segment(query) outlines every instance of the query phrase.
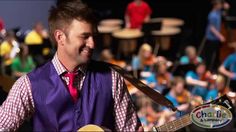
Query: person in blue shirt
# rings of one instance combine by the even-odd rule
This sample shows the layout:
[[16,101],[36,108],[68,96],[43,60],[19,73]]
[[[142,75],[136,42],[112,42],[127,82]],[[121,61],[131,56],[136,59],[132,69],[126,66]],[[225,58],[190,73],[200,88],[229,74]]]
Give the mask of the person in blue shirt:
[[235,83],[231,83],[236,81],[236,52],[230,55],[225,59],[223,63],[219,68],[220,69],[218,69],[220,73],[221,73],[230,79],[230,87],[232,90],[233,91],[234,91],[235,93],[236,89]]
[[134,70],[138,70],[149,71],[152,69],[150,68],[152,64],[147,64],[144,62],[150,61],[154,61],[151,59],[154,59],[153,52],[152,54],[152,49],[151,45],[150,45],[146,43],[144,43],[140,48],[137,56],[133,57],[132,62],[131,61],[132,69]]
[[[181,96],[185,89],[185,80],[181,77],[174,77],[173,81],[171,83],[171,88],[170,90],[165,97],[171,101],[175,107],[182,112],[187,113],[190,108],[190,104],[188,103],[184,103],[182,104],[177,100],[178,96]],[[175,112],[173,112],[166,108],[163,108],[164,111],[163,112],[161,115],[161,116],[158,122],[158,125],[162,125],[162,124],[171,120],[175,119],[180,116],[180,114]]]
[[201,96],[204,100],[208,92],[207,85],[208,87],[208,82],[206,81],[201,80],[201,78],[205,75],[206,71],[206,67],[205,63],[200,63],[196,66],[196,70],[194,71],[188,71],[186,74],[186,81],[188,85],[193,86],[192,90],[191,91],[192,94],[194,95]]
[[219,53],[220,47],[222,42],[225,42],[225,38],[221,32],[221,25],[222,21],[221,20],[222,16],[223,2],[220,0],[214,0],[212,1],[213,7],[208,16],[208,20],[205,37],[206,37],[206,41],[203,53],[204,55],[204,59],[206,63],[208,69],[213,70],[217,70],[217,69],[219,65]]
[[198,56],[197,57],[196,48],[193,46],[187,46],[185,49],[185,54],[187,55],[182,56],[180,59],[180,64],[182,65],[193,64],[195,65],[202,62],[202,58]]

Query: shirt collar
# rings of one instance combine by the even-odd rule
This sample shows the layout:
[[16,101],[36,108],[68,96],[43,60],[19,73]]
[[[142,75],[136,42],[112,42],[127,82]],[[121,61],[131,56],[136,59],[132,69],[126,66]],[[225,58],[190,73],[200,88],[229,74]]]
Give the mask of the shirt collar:
[[[52,60],[52,62],[55,68],[58,75],[62,75],[63,73],[68,72],[66,68],[64,66],[60,61],[58,57],[57,52],[56,52]],[[85,75],[87,69],[87,65],[81,65],[83,66],[78,66],[76,70],[77,71],[75,72],[80,71]]]

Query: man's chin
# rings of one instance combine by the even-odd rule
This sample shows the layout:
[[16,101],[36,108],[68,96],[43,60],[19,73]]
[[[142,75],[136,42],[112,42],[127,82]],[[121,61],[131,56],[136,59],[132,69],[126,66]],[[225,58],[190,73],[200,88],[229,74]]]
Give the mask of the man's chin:
[[86,64],[90,62],[91,58],[92,57],[78,57],[78,60],[79,64]]

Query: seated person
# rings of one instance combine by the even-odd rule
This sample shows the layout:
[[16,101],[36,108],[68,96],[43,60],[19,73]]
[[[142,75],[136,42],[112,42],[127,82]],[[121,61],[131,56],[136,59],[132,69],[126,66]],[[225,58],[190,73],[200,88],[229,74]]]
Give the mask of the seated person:
[[207,86],[208,88],[208,84],[207,80],[203,79],[207,73],[206,69],[206,65],[203,63],[199,63],[196,67],[195,71],[188,71],[185,78],[188,85],[193,86],[193,89],[191,91],[192,94],[200,96],[205,100],[206,94],[207,96],[208,91]]
[[51,57],[50,54],[52,54],[52,48],[51,43],[50,43],[48,38],[48,34],[46,30],[41,22],[36,22],[32,30],[26,35],[25,40],[25,45],[26,43],[29,47],[29,54],[31,54],[33,58],[36,63],[36,66],[39,66],[45,63]]
[[20,47],[20,52],[19,52],[17,57],[13,60],[11,67],[12,68],[13,76],[16,78],[18,78],[27,73],[32,71],[35,67],[35,64],[32,58],[28,53],[28,46],[24,44],[21,44]]
[[[185,82],[183,78],[181,77],[175,77],[171,83],[171,88],[167,95],[166,94],[166,98],[168,98],[178,110],[182,111],[187,113],[188,112],[190,107],[189,103],[180,104],[177,99],[179,95],[181,95],[185,90]],[[178,113],[170,111],[169,109],[165,108],[162,114],[161,113],[161,117],[158,122],[159,122],[158,125],[160,125],[164,124],[164,123],[175,119],[179,116],[181,116]]]
[[11,68],[12,60],[15,56],[18,51],[18,44],[15,37],[15,33],[12,31],[8,31],[6,34],[5,39],[0,45],[0,54],[2,58],[3,65],[5,73],[6,74],[10,76],[11,76]]
[[197,57],[196,48],[193,46],[187,46],[185,49],[185,54],[187,55],[182,56],[180,59],[180,63],[181,65],[192,64],[196,65],[197,64],[202,62],[202,58],[198,56]]
[[109,49],[105,49],[101,52],[100,59],[102,61],[107,62],[112,64],[117,65],[123,68],[127,65],[126,64],[125,61],[117,60],[115,59],[113,54],[112,53]]
[[225,59],[223,63],[219,68],[220,69],[218,69],[220,73],[221,73],[230,79],[230,87],[233,92],[236,92],[236,90],[235,83],[231,83],[236,81],[236,52],[230,55]]
[[153,83],[155,84],[154,88],[161,93],[165,92],[163,91],[170,87],[171,82],[173,78],[172,74],[168,71],[167,61],[161,61],[157,63],[157,72],[146,79],[148,84],[152,84]]
[[155,62],[155,58],[152,52],[152,48],[149,44],[145,43],[140,47],[137,57],[136,55],[132,60],[132,69],[135,70],[151,71],[151,66],[153,66]]
[[28,45],[39,45],[43,43],[43,39],[48,37],[47,33],[44,28],[42,23],[41,22],[37,22],[34,26],[32,30],[26,35],[25,39],[25,43]]

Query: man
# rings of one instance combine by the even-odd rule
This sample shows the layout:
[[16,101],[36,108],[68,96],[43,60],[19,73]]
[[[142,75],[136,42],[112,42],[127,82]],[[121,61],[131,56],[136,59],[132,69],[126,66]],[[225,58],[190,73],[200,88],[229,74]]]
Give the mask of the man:
[[7,99],[0,108],[0,131],[3,130],[15,131],[27,117],[33,116],[33,121],[34,131],[75,131],[85,125],[90,124],[94,124],[102,126],[115,131],[138,131],[140,124],[129,95],[126,89],[123,78],[104,63],[100,62],[90,61],[93,49],[95,48],[94,35],[96,32],[96,26],[94,22],[94,16],[89,8],[78,0],[64,0],[57,3],[57,7],[51,7],[49,18],[49,28],[52,41],[57,44],[57,52],[52,60],[41,67],[26,75],[18,79],[12,88]]
[[145,22],[149,21],[151,13],[152,13],[150,6],[145,2],[142,0],[134,0],[134,1],[128,4],[125,14],[125,20],[127,29],[128,28],[136,28],[141,29],[143,22]]
[[227,8],[229,7],[224,7],[224,5],[222,1],[220,0],[214,0],[212,1],[213,7],[211,11],[208,16],[208,24],[206,30],[206,43],[205,48],[204,59],[206,62],[207,68],[211,70],[215,71],[219,65],[219,54],[220,46],[222,42],[225,42],[225,38],[221,32],[221,22],[222,12],[222,8]]

